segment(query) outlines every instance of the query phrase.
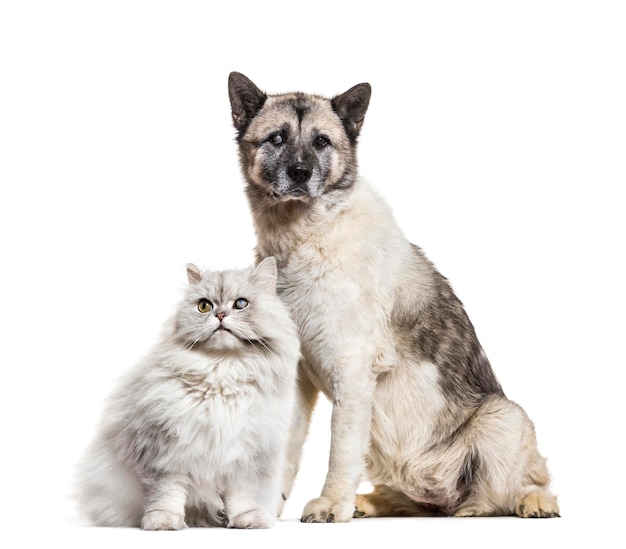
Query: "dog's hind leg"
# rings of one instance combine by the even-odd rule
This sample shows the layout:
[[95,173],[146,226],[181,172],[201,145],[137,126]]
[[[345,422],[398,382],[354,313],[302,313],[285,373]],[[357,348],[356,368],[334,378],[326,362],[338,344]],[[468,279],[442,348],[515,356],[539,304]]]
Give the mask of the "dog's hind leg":
[[545,459],[538,451],[534,426],[526,414],[519,406],[503,397],[498,397],[486,402],[475,416],[472,423],[472,444],[480,459],[480,466],[467,498],[455,509],[454,516],[480,516],[515,515],[525,518],[534,517],[539,518],[560,517],[557,499],[549,490],[550,478]]
[[365,494],[360,494],[356,495],[354,518],[360,518],[402,516],[417,517],[439,516],[441,514],[436,507],[425,504],[421,504],[414,501],[404,494],[393,489],[385,485],[377,485],[371,493]]
[[550,479],[545,460],[536,449],[531,453],[526,470],[522,494],[519,498],[515,507],[515,514],[523,518],[545,518],[560,517],[559,508],[556,496],[551,493],[548,489]]

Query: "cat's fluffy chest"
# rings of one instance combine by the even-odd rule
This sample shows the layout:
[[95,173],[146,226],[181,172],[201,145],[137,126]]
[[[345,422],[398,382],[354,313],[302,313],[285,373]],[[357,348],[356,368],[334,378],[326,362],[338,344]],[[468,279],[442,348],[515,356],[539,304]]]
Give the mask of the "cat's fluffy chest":
[[242,400],[253,395],[260,390],[259,384],[252,371],[243,361],[235,359],[209,360],[201,361],[202,369],[187,369],[179,374],[178,378],[183,388],[199,407],[203,407],[209,411],[212,403],[234,406],[240,404]]
[[[191,352],[186,350],[169,351],[161,354],[162,368],[148,368],[138,380],[137,409],[145,422],[159,427],[162,433],[167,432],[167,439],[173,446],[170,451],[159,453],[163,460],[180,461],[180,467],[191,467],[201,477],[201,469],[218,466],[223,469],[225,465],[253,456],[262,444],[263,422],[271,423],[270,418],[275,415],[278,404],[271,395],[263,394],[259,376],[255,376],[253,365],[238,357],[208,357],[202,353]],[[167,468],[176,468],[175,464],[163,464]],[[149,408],[143,408],[143,402],[150,402]]]

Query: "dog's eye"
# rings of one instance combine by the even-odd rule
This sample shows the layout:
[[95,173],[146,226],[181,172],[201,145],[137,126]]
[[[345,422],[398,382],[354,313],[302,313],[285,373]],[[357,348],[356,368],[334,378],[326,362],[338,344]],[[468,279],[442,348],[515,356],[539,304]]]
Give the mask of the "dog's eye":
[[283,144],[284,142],[284,137],[279,133],[275,133],[270,136],[269,140],[273,145],[278,146]]
[[243,309],[248,306],[248,302],[247,300],[243,298],[240,298],[235,301],[234,306],[235,309]]
[[320,135],[315,138],[315,145],[319,148],[323,148],[330,144],[330,140],[325,136]]
[[213,309],[213,305],[209,300],[205,299],[200,299],[197,307],[199,312],[204,313],[208,313]]

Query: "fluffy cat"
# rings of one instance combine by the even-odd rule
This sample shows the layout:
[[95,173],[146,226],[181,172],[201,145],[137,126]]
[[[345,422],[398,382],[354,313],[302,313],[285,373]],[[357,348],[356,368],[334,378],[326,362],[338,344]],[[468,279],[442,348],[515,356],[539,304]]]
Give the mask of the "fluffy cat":
[[271,256],[252,269],[217,272],[201,271],[192,264],[186,265],[189,284],[173,318],[167,323],[163,335],[148,356],[123,379],[107,404],[100,427],[79,466],[77,498],[81,512],[95,525],[138,527],[148,530],[176,530],[189,526],[224,526],[238,528],[265,528],[274,525],[282,502],[280,486],[288,429],[294,398],[299,346],[295,325],[276,294],[277,264]]

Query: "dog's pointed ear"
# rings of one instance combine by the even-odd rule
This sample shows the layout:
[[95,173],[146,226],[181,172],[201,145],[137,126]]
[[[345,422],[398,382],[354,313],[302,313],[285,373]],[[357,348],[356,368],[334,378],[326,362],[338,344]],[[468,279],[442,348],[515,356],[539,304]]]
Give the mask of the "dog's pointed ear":
[[347,91],[333,98],[331,101],[332,108],[342,121],[349,137],[353,142],[357,138],[360,132],[369,103],[371,92],[371,86],[367,83],[361,83],[351,88]]
[[264,104],[267,97],[254,83],[243,74],[236,72],[231,72],[228,81],[229,96],[231,104],[233,124],[237,130],[242,131],[245,129],[253,117],[257,114]]

